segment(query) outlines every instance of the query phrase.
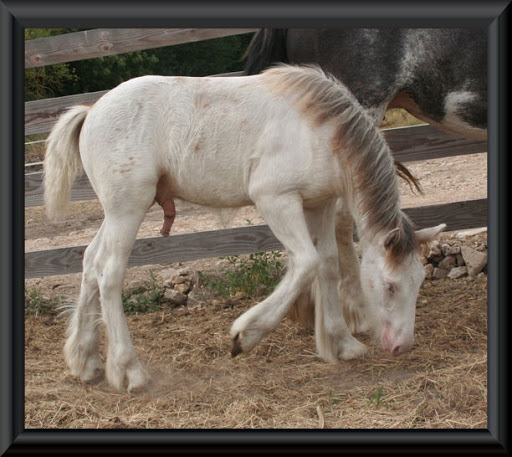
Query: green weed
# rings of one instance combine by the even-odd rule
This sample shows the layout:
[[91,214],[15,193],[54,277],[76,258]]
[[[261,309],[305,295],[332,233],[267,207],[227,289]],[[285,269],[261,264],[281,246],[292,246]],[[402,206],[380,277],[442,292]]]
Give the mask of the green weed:
[[383,399],[385,395],[384,390],[382,386],[379,386],[375,392],[369,396],[368,400],[367,398],[368,403],[377,407],[382,406],[387,406],[388,404],[387,402],[383,401]]
[[38,287],[34,287],[28,290],[26,288],[24,292],[26,314],[37,315],[44,315],[55,314],[57,313],[57,309],[62,303],[64,296],[46,298]]
[[236,294],[241,292],[250,297],[260,296],[271,293],[282,277],[282,264],[280,260],[282,256],[281,252],[275,251],[270,252],[262,252],[250,254],[249,256],[236,256],[222,257],[228,261],[228,266],[224,268],[220,276],[214,275],[203,275],[201,279],[204,286],[224,299],[228,299]]
[[[165,287],[159,281],[155,276],[153,272],[150,272],[148,281],[143,285],[137,288],[123,293],[122,298],[123,308],[126,313],[141,313],[157,311],[161,306],[164,300]],[[39,288],[35,287],[29,290],[25,289],[25,308],[27,314],[42,315],[57,314],[58,308],[62,306],[64,298],[63,296],[48,298],[44,296]]]
[[140,313],[153,312],[159,310],[164,300],[165,287],[163,286],[155,276],[153,272],[149,272],[149,280],[143,285],[135,289],[122,293],[122,300],[123,308],[126,313]]
[[343,399],[340,397],[339,396],[337,397],[331,392],[329,395],[328,400],[331,405],[337,405],[341,403],[342,403]]

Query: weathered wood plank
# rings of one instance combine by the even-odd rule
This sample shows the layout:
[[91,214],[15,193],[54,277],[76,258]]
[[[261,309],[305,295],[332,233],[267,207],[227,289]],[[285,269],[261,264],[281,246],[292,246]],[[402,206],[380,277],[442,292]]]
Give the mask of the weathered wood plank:
[[476,199],[474,200],[460,201],[443,204],[404,208],[404,212],[417,224],[418,228],[424,228],[437,225],[443,223],[447,223],[447,231],[452,231],[487,226],[487,199]]
[[[160,263],[165,263],[206,258],[282,249],[282,245],[277,240],[268,227],[264,225],[186,234],[174,235],[167,238],[159,237],[136,240],[129,262],[129,266],[136,266]],[[76,247],[26,253],[25,258],[25,277],[33,277],[72,273],[81,271],[83,254],[86,246],[76,246]]]
[[89,105],[93,104],[102,96],[109,91],[107,90],[81,94],[26,102],[25,105],[25,135],[39,134],[49,132],[60,116],[65,110],[72,106],[82,104]]
[[[43,195],[43,176],[42,172],[26,173],[25,176],[25,206],[40,206],[44,204]],[[75,182],[72,188],[71,197],[70,201],[76,201],[89,200],[97,198],[95,193],[86,175],[82,174]]]
[[129,52],[180,44],[253,32],[259,30],[255,28],[245,28],[241,29],[223,28],[218,29],[204,28],[164,29],[160,28],[140,29],[118,28],[114,29],[95,29],[56,36],[25,41],[25,68],[38,67],[53,64],[75,61],[104,56],[109,56]]
[[[173,235],[167,238],[159,237],[136,240],[128,266],[136,266],[194,260],[205,258],[245,254],[256,252],[284,249],[266,225],[254,226],[187,234]],[[467,201],[413,208],[404,210],[420,228],[435,225],[443,222],[448,224],[448,230],[458,230],[476,227],[487,226],[487,199]],[[80,272],[82,268],[82,260],[85,246],[31,252],[25,253],[25,278],[31,278]]]
[[[66,109],[75,105],[80,104],[92,105],[102,96],[109,91],[108,90],[89,93],[80,94],[26,102],[25,105],[25,135],[39,134],[49,132],[60,116]],[[225,73],[211,76],[239,76],[243,72],[233,72],[231,73]]]
[[403,162],[408,162],[460,155],[487,152],[487,141],[477,140],[455,136],[442,131],[430,125],[419,125],[417,126],[403,127],[383,130],[384,135],[392,150],[394,157]]
[[[385,135],[393,151],[394,156],[403,163],[418,160],[427,160],[450,156],[483,152],[487,151],[485,142],[455,137],[440,131],[429,125],[422,125],[410,127],[386,130]],[[40,172],[25,174],[25,206],[37,206],[43,204],[42,174]],[[87,177],[83,176],[73,187],[71,201],[94,199],[96,196],[89,183]],[[407,141],[410,141],[410,147],[407,147]]]

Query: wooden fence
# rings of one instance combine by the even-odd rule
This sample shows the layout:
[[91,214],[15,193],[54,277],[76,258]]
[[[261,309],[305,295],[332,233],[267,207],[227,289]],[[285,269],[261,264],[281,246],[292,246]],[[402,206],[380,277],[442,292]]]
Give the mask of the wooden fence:
[[[183,43],[250,32],[256,29],[98,29],[47,38],[27,41],[25,56],[26,68]],[[168,236],[136,240],[128,266],[134,266],[192,260],[205,258],[284,249],[266,225]],[[457,155],[486,152],[486,142],[451,136],[428,125],[385,130],[384,134],[396,158],[403,162],[417,161]],[[448,230],[457,230],[487,225],[487,199],[480,199],[444,204],[410,208],[404,210],[420,228],[444,222],[448,224]],[[25,253],[25,274],[26,278],[81,272],[83,255],[86,245]],[[62,111],[76,103],[92,103],[107,91],[103,91],[25,103],[25,135],[48,132]],[[42,172],[25,174],[25,206],[43,205]],[[84,176],[74,184],[71,200],[76,201],[96,198],[87,178]]]

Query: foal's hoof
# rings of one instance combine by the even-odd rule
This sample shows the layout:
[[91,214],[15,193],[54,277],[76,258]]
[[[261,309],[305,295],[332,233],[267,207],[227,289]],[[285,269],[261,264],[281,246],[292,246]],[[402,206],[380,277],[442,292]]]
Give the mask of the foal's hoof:
[[101,368],[97,368],[91,376],[86,378],[82,378],[82,381],[87,384],[92,385],[98,384],[102,381],[103,381],[105,377],[105,373],[103,369]]
[[127,370],[126,375],[128,382],[128,387],[127,389],[129,393],[137,394],[144,393],[150,391],[153,385],[153,380],[150,374],[143,368],[138,364],[132,369]]
[[363,356],[368,352],[368,348],[365,345],[354,338],[350,337],[343,345],[339,350],[338,357],[339,360],[349,360],[356,359]]
[[129,393],[136,394],[140,394],[148,392],[151,390],[153,383],[151,380],[145,384],[134,386],[129,386],[127,390]]
[[231,355],[233,358],[235,357],[241,353],[243,352],[240,342],[239,334],[238,334],[233,338],[232,343]]

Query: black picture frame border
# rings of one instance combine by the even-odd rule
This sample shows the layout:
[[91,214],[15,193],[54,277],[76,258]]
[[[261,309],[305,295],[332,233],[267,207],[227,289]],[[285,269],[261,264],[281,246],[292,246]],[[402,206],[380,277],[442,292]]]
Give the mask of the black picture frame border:
[[[508,253],[507,227],[507,194],[509,102],[508,48],[510,9],[509,1],[368,1],[309,2],[259,1],[166,1],[126,2],[88,0],[14,1],[0,0],[0,170],[1,228],[0,375],[0,452],[5,455],[50,453],[54,454],[106,452],[130,455],[181,451],[209,453],[260,452],[267,450],[301,453],[336,451],[355,453],[432,454],[439,452],[468,455],[508,454],[510,440],[507,436],[509,412],[508,378],[508,298],[506,257]],[[23,143],[24,108],[23,101],[24,43],[23,28],[28,27],[264,27],[489,27],[489,76],[488,247],[489,261],[488,428],[484,430],[252,430],[97,430],[24,430],[23,254],[24,250]]]

